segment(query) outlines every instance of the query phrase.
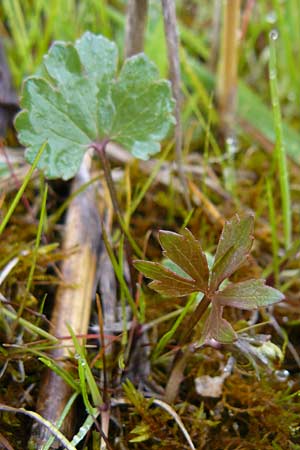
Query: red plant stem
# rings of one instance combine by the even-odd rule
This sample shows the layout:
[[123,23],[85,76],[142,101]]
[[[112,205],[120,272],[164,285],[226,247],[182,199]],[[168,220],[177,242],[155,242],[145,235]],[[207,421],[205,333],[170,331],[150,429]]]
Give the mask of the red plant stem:
[[206,311],[211,302],[211,298],[209,296],[205,295],[197,306],[195,310],[191,316],[189,320],[188,326],[186,327],[184,332],[181,337],[180,341],[181,345],[183,345],[188,342],[193,332],[195,327],[198,323]]
[[[166,386],[165,393],[165,398],[166,402],[170,403],[174,402],[177,396],[179,391],[180,385],[184,377],[184,372],[188,359],[190,355],[190,350],[188,346],[186,349],[182,350],[183,349],[178,350],[175,356],[171,373]],[[193,332],[195,327],[202,317],[206,311],[208,307],[211,302],[211,298],[209,296],[205,295],[199,304],[189,320],[188,327],[187,325],[186,330],[182,335],[180,340],[180,344],[183,345],[187,343]]]
[[240,39],[241,41],[244,40],[247,32],[248,27],[251,17],[256,1],[257,0],[248,0],[246,4],[244,12],[242,17],[241,34]]
[[131,289],[134,295],[135,287],[135,273],[134,268],[132,262],[132,253],[131,249],[132,243],[128,236],[128,232],[125,227],[120,207],[118,201],[116,192],[113,180],[111,174],[111,170],[110,165],[108,159],[106,155],[106,146],[109,142],[109,139],[105,139],[100,142],[94,142],[91,147],[94,148],[100,158],[106,181],[109,191],[114,210],[121,228],[124,233],[125,237],[125,253],[129,268],[131,283]]
[[92,144],[92,148],[94,148],[100,158],[105,177],[109,191],[114,210],[117,215],[117,216],[121,216],[121,212],[117,198],[117,197],[114,185],[111,174],[111,170],[108,159],[107,160],[106,153],[106,146],[109,142],[109,139],[105,139],[100,142],[95,142]]

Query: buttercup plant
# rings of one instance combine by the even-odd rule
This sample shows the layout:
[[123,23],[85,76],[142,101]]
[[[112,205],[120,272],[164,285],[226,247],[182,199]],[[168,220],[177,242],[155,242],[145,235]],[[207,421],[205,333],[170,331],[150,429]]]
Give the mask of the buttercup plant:
[[[147,277],[153,280],[148,286],[164,296],[186,296],[195,292],[200,292],[204,294],[202,299],[191,316],[188,328],[183,333],[181,337],[181,344],[187,343],[192,334],[194,329],[211,304],[211,307],[204,324],[200,344],[209,343],[213,340],[223,344],[230,344],[237,340],[238,336],[232,326],[223,316],[224,307],[228,306],[246,310],[252,310],[270,305],[279,302],[284,299],[283,293],[274,288],[266,285],[264,279],[251,279],[238,282],[229,282],[228,280],[240,266],[244,264],[252,246],[253,216],[248,216],[241,218],[237,215],[225,223],[217,248],[212,269],[209,269],[206,257],[198,240],[186,228],[181,234],[165,231],[159,231],[159,240],[163,250],[163,255],[177,265],[185,275],[180,275],[159,263],[140,260],[135,261],[135,267]],[[173,372],[175,378],[180,379],[178,367],[183,368],[183,354],[176,357]],[[174,392],[167,394],[168,400],[173,400],[178,389],[178,383],[172,383],[172,373],[169,382]],[[171,389],[167,387],[167,391]]]

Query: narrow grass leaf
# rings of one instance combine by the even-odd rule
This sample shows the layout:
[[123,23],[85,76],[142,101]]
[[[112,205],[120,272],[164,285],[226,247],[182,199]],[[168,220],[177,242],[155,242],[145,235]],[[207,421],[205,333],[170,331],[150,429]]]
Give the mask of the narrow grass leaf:
[[[61,428],[63,424],[65,419],[70,411],[74,403],[78,396],[78,392],[75,392],[70,398],[65,406],[61,415],[57,421],[56,425],[59,430]],[[49,450],[54,442],[55,438],[54,436],[51,436],[43,447],[43,449],[41,450]],[[74,444],[72,439],[71,445],[77,445],[75,444]]]
[[26,410],[23,408],[16,408],[2,404],[0,404],[0,411],[10,412],[15,413],[20,413],[26,415],[30,417],[44,426],[61,442],[65,449],[70,450],[76,450],[76,447],[70,443],[60,431],[49,421],[41,416],[37,413],[33,411]]
[[107,235],[104,225],[103,224],[102,229],[103,240],[108,254],[113,267],[117,278],[122,288],[128,302],[135,316],[138,317],[139,313],[137,307],[125,281],[122,269],[121,269],[115,256]]
[[77,392],[78,392],[79,387],[78,382],[76,382],[70,373],[66,370],[65,370],[59,365],[49,358],[44,356],[43,357],[39,357],[39,359],[43,364],[54,372],[60,377],[73,389]]
[[[37,258],[43,230],[45,218],[46,218],[46,206],[48,190],[48,185],[45,183],[44,188],[42,195],[42,200],[41,207],[40,216],[37,233],[33,254],[33,258],[27,282],[26,289],[27,294],[29,294],[31,287],[34,273],[36,266]],[[25,305],[22,301],[17,315],[21,316]],[[26,300],[26,297],[23,298]]]
[[158,358],[172,338],[185,317],[188,313],[190,309],[195,301],[195,297],[194,295],[189,297],[189,299],[180,313],[179,317],[177,318],[175,322],[171,327],[160,339],[155,347],[152,358],[154,361]]
[[[95,381],[94,377],[86,359],[84,349],[80,344],[74,332],[68,324],[67,326],[73,341],[77,356],[78,360],[78,371],[80,378],[80,385],[83,389],[82,394],[85,399],[87,399],[87,406],[89,407],[90,403],[88,400],[86,389],[86,383],[88,384],[91,395],[93,399],[94,405],[97,407],[103,405],[103,400],[98,387]],[[92,406],[90,410],[93,410]]]
[[0,225],[0,235],[1,235],[5,228],[12,215],[22,196],[29,182],[34,171],[37,166],[39,161],[46,146],[46,142],[42,143],[32,163],[32,165],[25,177],[23,182],[15,197],[10,206]]
[[275,285],[278,286],[279,282],[279,266],[280,268],[279,259],[279,242],[277,230],[277,220],[276,215],[273,195],[272,190],[272,184],[270,179],[267,179],[266,190],[267,188],[267,197],[269,213],[269,219],[271,227],[272,247],[272,251],[273,255],[272,262],[275,281]]
[[[39,335],[44,338],[55,344],[57,344],[60,342],[57,338],[41,328],[22,318],[18,319],[20,325],[25,328],[28,332],[34,335]],[[2,314],[11,319],[12,319],[16,320],[18,317],[17,313],[13,312],[2,306],[2,304],[0,301],[0,310]]]
[[94,415],[88,415],[88,416],[79,430],[76,434],[71,441],[72,445],[77,446],[79,442],[81,442],[93,426],[95,422],[95,419],[99,416],[100,412],[100,411],[94,409],[93,414]]
[[291,218],[292,212],[290,194],[289,179],[286,153],[283,134],[281,113],[279,99],[277,76],[276,55],[276,45],[277,33],[275,30],[270,33],[270,37],[269,41],[270,45],[269,74],[270,85],[273,114],[276,137],[275,153],[278,166],[279,176],[279,182],[281,195],[283,224],[284,232],[285,247],[287,250],[290,246],[292,241],[292,223]]

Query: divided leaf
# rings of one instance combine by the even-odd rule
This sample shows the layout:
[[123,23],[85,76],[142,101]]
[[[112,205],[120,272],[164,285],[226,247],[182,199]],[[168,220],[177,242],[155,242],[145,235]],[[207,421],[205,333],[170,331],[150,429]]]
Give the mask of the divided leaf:
[[226,221],[219,241],[215,257],[215,261],[212,270],[212,274],[210,284],[210,291],[212,292],[216,291],[223,280],[231,276],[243,263],[250,251],[253,240],[252,231],[253,233],[253,216],[248,216],[244,218],[240,218],[236,214],[231,220]]
[[152,289],[159,293],[163,295],[176,297],[188,295],[198,290],[197,286],[194,280],[187,278],[183,277],[172,271],[168,269],[161,264],[155,262],[151,262],[140,260],[134,261],[134,266],[142,273],[148,278],[155,280],[148,284]]
[[249,280],[231,284],[226,286],[223,290],[216,293],[214,297],[214,301],[223,306],[229,306],[241,309],[250,310],[268,306],[269,305],[282,301],[284,299],[284,295],[276,289],[266,285],[263,279],[251,279]]
[[204,293],[208,290],[209,271],[206,257],[201,248],[199,241],[197,241],[189,230],[185,229],[181,235],[173,232],[163,231],[159,231],[159,238],[163,251],[164,256],[173,262],[183,272],[183,276],[173,271],[158,263],[143,261],[138,260],[134,262],[135,267],[147,277],[154,279],[148,286],[156,291],[164,295],[173,296],[184,296],[199,291]]
[[212,300],[211,309],[205,323],[203,332],[201,338],[200,344],[207,343],[211,338],[221,343],[226,344],[234,342],[238,338],[236,333],[228,321],[222,317],[223,311],[223,307],[213,302]]
[[25,81],[21,103],[23,109],[18,115],[15,123],[20,142],[27,147],[26,154],[27,160],[32,163],[41,146],[46,140],[47,144],[38,165],[48,177],[55,178],[60,177],[67,179],[75,175],[78,170],[84,154],[93,142],[108,139],[121,144],[135,156],[145,160],[160,150],[160,142],[167,134],[175,120],[173,116],[174,101],[172,97],[170,83],[165,80],[159,80],[157,69],[144,54],[134,56],[125,61],[118,78],[116,73],[118,53],[115,44],[102,36],[98,36],[87,32],[75,44],[55,42],[43,60],[43,65],[36,76],[30,77]]
[[159,231],[159,238],[162,248],[164,249],[163,254],[178,266],[196,282],[197,290],[204,292],[208,289],[209,272],[207,260],[199,242],[187,228],[180,234],[167,231]]

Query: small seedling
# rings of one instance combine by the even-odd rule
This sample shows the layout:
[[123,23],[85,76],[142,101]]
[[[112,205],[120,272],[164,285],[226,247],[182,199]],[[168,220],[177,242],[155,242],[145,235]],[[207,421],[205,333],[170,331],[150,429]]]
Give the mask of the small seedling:
[[[139,260],[135,262],[135,267],[147,277],[153,280],[149,286],[162,295],[178,297],[200,292],[204,294],[202,299],[191,316],[188,325],[181,335],[180,342],[181,346],[187,343],[192,335],[195,327],[207,312],[202,331],[202,335],[198,345],[216,342],[223,344],[230,344],[238,340],[238,336],[232,326],[223,316],[224,307],[229,306],[247,310],[251,310],[270,305],[283,300],[283,294],[277,290],[265,284],[263,279],[251,279],[234,283],[227,281],[246,260],[252,246],[253,216],[248,216],[241,218],[237,215],[225,223],[217,248],[212,268],[210,269],[205,255],[198,240],[186,229],[180,234],[167,231],[160,231],[159,237],[164,256],[170,260],[179,268],[176,272],[159,263]],[[166,402],[173,403],[177,395],[189,355],[189,348],[177,350],[171,373],[166,386],[165,396]],[[207,310],[211,303],[211,309]]]
[[212,339],[224,344],[234,342],[237,338],[237,334],[229,322],[223,318],[223,310],[226,305],[240,309],[251,310],[270,305],[283,300],[283,294],[277,290],[265,284],[263,279],[251,279],[233,283],[228,281],[224,284],[245,261],[250,251],[252,244],[253,216],[239,218],[237,215],[225,223],[217,248],[212,268],[209,270],[207,259],[198,240],[186,229],[180,234],[167,231],[160,231],[159,238],[161,245],[164,250],[163,254],[174,263],[184,272],[182,276],[157,262],[135,261],[135,267],[142,272],[145,276],[154,280],[148,286],[164,296],[185,296],[195,292],[202,292],[204,296],[192,316],[189,330],[183,334],[185,338],[190,336],[192,329],[198,322],[211,303],[211,308],[204,325],[201,342],[208,342]]

